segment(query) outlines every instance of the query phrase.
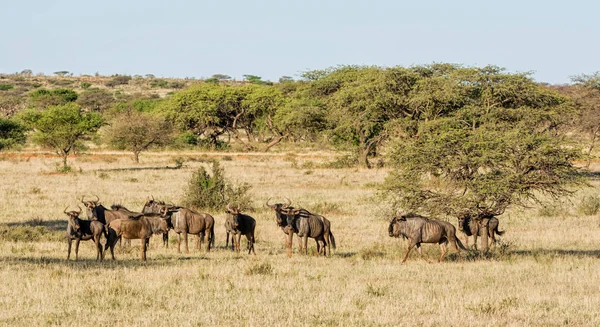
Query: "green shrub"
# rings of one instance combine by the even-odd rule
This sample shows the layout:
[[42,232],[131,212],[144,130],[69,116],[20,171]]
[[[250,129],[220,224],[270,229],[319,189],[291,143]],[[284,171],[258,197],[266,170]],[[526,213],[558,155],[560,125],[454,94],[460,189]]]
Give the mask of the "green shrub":
[[358,166],[359,162],[358,160],[358,156],[355,154],[351,154],[347,155],[344,155],[337,158],[334,161],[323,164],[323,168],[331,168],[335,169],[350,168]]
[[600,197],[593,195],[591,196],[587,196],[582,199],[577,208],[577,211],[581,214],[583,214],[589,216],[596,215],[600,210]]
[[82,82],[80,85],[80,86],[82,89],[86,89],[90,88],[92,84],[88,82]]
[[188,184],[188,188],[183,201],[184,205],[201,209],[214,210],[221,210],[229,203],[234,203],[239,206],[242,210],[251,208],[251,200],[248,194],[251,186],[245,183],[236,186],[227,180],[224,175],[224,170],[220,166],[218,161],[212,160],[212,175],[209,174],[204,167],[199,168],[193,175]]
[[132,79],[131,76],[122,75],[119,75],[115,76],[109,81],[104,84],[109,87],[113,87],[119,85],[126,85],[130,83],[128,82]]
[[0,91],[4,91],[8,90],[13,89],[14,86],[11,84],[0,84]]
[[156,79],[150,82],[150,86],[154,88],[168,88],[169,86],[169,82],[165,80],[161,79]]
[[18,144],[22,144],[25,143],[26,137],[25,133],[26,131],[26,127],[16,121],[8,119],[0,118],[0,150],[6,149]]

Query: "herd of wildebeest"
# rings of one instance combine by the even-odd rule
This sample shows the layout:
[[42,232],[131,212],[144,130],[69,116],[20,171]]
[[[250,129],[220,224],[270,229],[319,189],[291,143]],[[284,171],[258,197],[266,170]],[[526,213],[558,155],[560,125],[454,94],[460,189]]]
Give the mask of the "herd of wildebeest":
[[[188,242],[188,234],[198,235],[197,246],[199,251],[207,236],[206,251],[210,251],[215,242],[215,218],[207,213],[202,213],[183,207],[149,198],[140,212],[131,211],[120,205],[112,205],[110,209],[103,206],[98,196],[92,201],[80,198],[87,211],[87,219],[79,218],[83,210],[79,207],[80,211],[63,211],[68,217],[67,231],[68,249],[67,261],[69,260],[73,241],[75,241],[75,256],[77,261],[79,244],[83,240],[93,240],[97,249],[97,260],[103,260],[105,251],[109,250],[114,261],[114,246],[123,239],[140,239],[142,245],[141,259],[145,260],[150,237],[154,234],[162,234],[163,246],[168,247],[168,234],[171,229],[177,234],[177,251],[181,253],[181,240],[183,236],[186,252],[189,253]],[[287,254],[291,257],[293,236],[297,234],[299,253],[308,254],[307,243],[309,238],[315,239],[318,255],[326,256],[331,253],[331,247],[336,248],[336,243],[329,220],[320,215],[312,213],[305,209],[293,207],[287,197],[284,203],[270,203],[270,198],[265,205],[274,211],[277,224],[285,234]],[[426,217],[412,213],[397,213],[389,223],[388,232],[390,237],[402,237],[409,240],[407,251],[401,263],[405,262],[412,248],[416,247],[422,259],[421,243],[438,243],[441,249],[440,262],[447,252],[446,246],[448,242],[456,252],[467,249],[456,236],[456,228],[449,222]],[[242,234],[246,237],[248,254],[255,253],[254,249],[256,222],[254,218],[241,212],[239,207],[228,204],[225,209],[226,217],[224,225],[226,233],[226,248],[229,248],[229,239],[231,235],[231,249],[239,253]],[[488,238],[492,240],[492,245],[496,243],[495,235],[501,235],[505,232],[498,230],[499,220],[492,214],[482,214],[474,216],[466,213],[458,217],[459,230],[465,234],[468,247],[468,236],[474,236],[474,249],[477,245],[477,237],[481,236],[486,249]],[[105,246],[101,244],[102,235],[106,240]]]

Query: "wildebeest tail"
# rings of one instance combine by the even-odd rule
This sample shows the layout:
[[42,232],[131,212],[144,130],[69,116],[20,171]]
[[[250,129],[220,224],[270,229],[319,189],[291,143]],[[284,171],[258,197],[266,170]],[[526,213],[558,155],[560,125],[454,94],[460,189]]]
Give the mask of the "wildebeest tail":
[[330,230],[330,238],[331,244],[334,249],[336,249],[336,245],[335,238],[332,232]]
[[467,251],[469,250],[462,244],[462,243],[458,237],[455,237],[456,242],[460,249]]
[[494,231],[496,234],[501,236],[502,235],[506,232],[504,231],[499,231],[497,227]]

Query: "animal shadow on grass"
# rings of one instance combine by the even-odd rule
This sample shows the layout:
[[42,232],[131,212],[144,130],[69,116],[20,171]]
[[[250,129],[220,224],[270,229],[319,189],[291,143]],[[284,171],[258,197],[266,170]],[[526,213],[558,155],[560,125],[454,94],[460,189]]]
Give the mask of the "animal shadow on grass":
[[575,257],[579,258],[588,257],[596,258],[600,259],[600,250],[578,250],[556,249],[534,249],[530,250],[515,250],[511,253],[516,256],[531,257],[547,256],[550,257]]
[[43,227],[49,231],[53,232],[58,231],[65,232],[68,224],[66,219],[44,220],[38,218],[34,218],[26,221],[20,222],[10,222],[5,224],[10,228],[23,227],[35,227],[39,226]]

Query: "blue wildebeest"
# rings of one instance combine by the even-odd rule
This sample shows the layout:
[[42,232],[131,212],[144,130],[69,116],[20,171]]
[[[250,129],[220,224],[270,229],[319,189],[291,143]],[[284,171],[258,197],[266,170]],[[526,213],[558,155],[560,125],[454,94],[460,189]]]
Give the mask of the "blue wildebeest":
[[408,250],[401,263],[405,262],[412,248],[416,246],[420,257],[422,257],[421,243],[436,243],[440,244],[441,252],[439,259],[440,263],[447,252],[446,246],[448,242],[459,253],[459,246],[463,250],[467,250],[456,236],[456,229],[452,224],[435,219],[430,219],[426,217],[410,213],[407,214],[397,215],[391,220],[388,229],[389,237],[401,237],[409,239]]
[[294,209],[285,209],[283,211],[287,217],[287,227],[285,227],[291,231],[288,234],[288,248],[291,248],[293,234],[296,233],[302,240],[302,247],[299,252],[308,254],[307,243],[308,238],[314,238],[317,243],[317,254],[326,256],[331,253],[331,247],[336,248],[335,239],[331,231],[331,225],[330,221],[321,215],[313,214],[302,208],[296,208]]
[[211,247],[214,246],[214,240],[215,236],[214,231],[214,226],[215,222],[213,217],[209,214],[203,213],[199,213],[193,210],[185,208],[175,207],[177,208],[167,208],[169,216],[171,216],[172,230],[178,234],[178,252],[181,253],[180,244],[181,246],[181,234],[183,234],[186,252],[189,253],[188,242],[188,234],[193,234],[198,236],[197,248],[201,250],[201,245],[204,241],[205,235],[208,237],[207,244],[207,252],[210,252]]
[[[293,234],[297,234],[297,231],[293,228],[288,228],[287,215],[286,213],[296,208],[291,206],[291,201],[286,198],[286,203],[279,203],[269,204],[270,198],[266,201],[266,206],[275,212],[277,225],[281,228],[283,232],[286,236],[285,238],[286,242],[286,248],[289,256],[291,256],[293,236]],[[302,238],[298,238],[298,248],[299,252],[302,252]],[[300,209],[304,211],[300,214],[307,217],[310,213],[304,209]],[[318,248],[319,244],[317,240],[315,240]]]
[[473,249],[477,250],[477,240],[478,236],[483,236],[484,231],[486,230],[485,225],[487,225],[488,236],[492,241],[492,245],[495,245],[497,241],[495,235],[503,235],[504,231],[499,231],[499,221],[494,214],[486,214],[486,213],[475,215],[466,212],[458,215],[458,230],[465,234],[465,245],[469,247],[469,235],[474,237]]
[[81,201],[87,209],[87,215],[89,220],[97,220],[101,222],[105,225],[116,219],[122,219],[137,218],[141,217],[144,213],[132,212],[120,206],[115,210],[111,210],[104,207],[97,196],[95,201],[84,201],[83,196]]
[[[143,214],[152,213],[161,214],[165,208],[169,207],[174,208],[176,207],[168,205],[163,201],[156,201],[152,195],[152,199],[148,199],[145,203],[143,208],[142,211]],[[168,248],[168,232],[163,234],[163,246]],[[171,221],[171,219],[168,219],[169,227],[172,228]]]
[[238,252],[240,251],[240,243],[242,234],[247,237],[247,244],[248,254],[252,253],[256,254],[254,249],[256,220],[248,215],[241,213],[239,207],[233,208],[232,209],[229,203],[226,208],[226,212],[227,216],[226,221],[226,228],[231,228],[227,232],[232,234],[232,241],[234,245],[234,249]]
[[162,234],[168,231],[169,227],[168,226],[166,215],[154,214],[151,213],[135,219],[116,219],[111,221],[108,225],[108,239],[104,250],[110,248],[112,259],[115,260],[114,253],[114,247],[117,241],[122,238],[129,239],[140,239],[142,243],[142,249],[141,258],[144,262],[146,259],[146,254],[150,237],[154,234]]
[[100,221],[95,221],[83,220],[78,217],[81,212],[81,207],[79,212],[75,211],[71,211],[67,212],[65,207],[64,212],[68,217],[68,223],[66,233],[68,244],[68,251],[67,262],[70,258],[72,243],[75,239],[75,260],[78,260],[78,256],[79,244],[81,240],[93,240],[97,249],[97,256],[96,260],[102,260],[104,256],[100,242],[100,239],[103,234],[108,238],[105,227]]

